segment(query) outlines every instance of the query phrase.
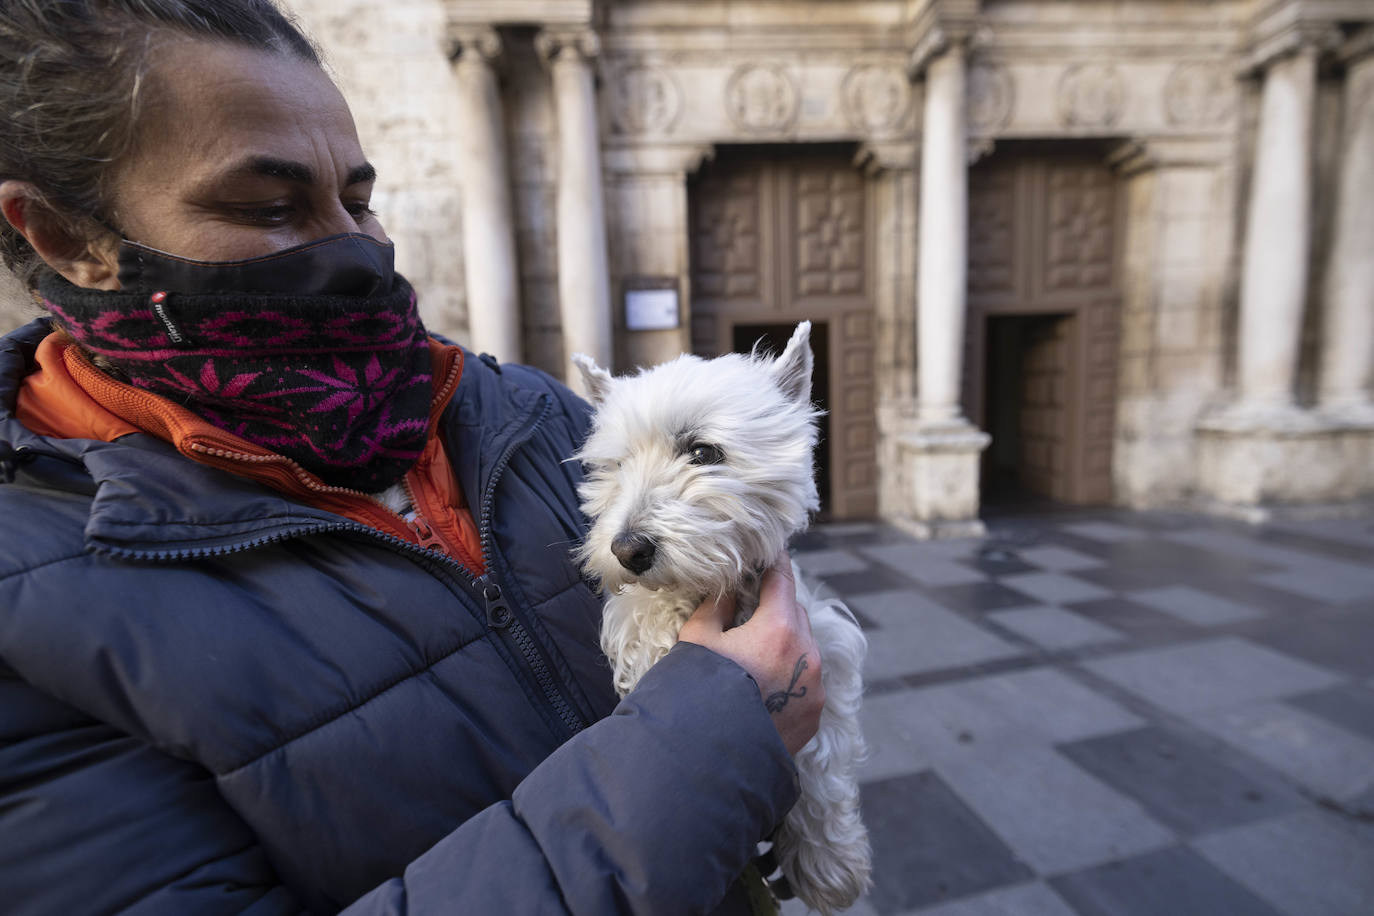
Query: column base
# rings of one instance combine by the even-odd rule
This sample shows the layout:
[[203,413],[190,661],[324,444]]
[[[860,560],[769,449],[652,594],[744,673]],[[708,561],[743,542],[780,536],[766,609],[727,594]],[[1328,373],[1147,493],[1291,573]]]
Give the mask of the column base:
[[1339,503],[1374,496],[1374,425],[1357,425],[1334,420],[1330,416],[1289,406],[1265,406],[1239,405],[1203,419],[1197,426],[1199,495],[1212,511],[1260,522],[1271,516],[1275,507]]
[[888,514],[892,524],[922,539],[978,537],[986,532],[979,518],[979,461],[981,453],[990,442],[990,437],[962,419],[950,421],[914,423],[896,437],[900,489],[898,511]]

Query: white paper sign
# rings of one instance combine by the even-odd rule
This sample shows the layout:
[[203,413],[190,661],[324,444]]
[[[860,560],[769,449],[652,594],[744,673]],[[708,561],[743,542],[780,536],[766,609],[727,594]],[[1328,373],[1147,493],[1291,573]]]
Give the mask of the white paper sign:
[[629,290],[625,292],[626,326],[628,330],[660,330],[673,329],[679,327],[678,302],[678,294],[676,289],[645,289],[643,290]]

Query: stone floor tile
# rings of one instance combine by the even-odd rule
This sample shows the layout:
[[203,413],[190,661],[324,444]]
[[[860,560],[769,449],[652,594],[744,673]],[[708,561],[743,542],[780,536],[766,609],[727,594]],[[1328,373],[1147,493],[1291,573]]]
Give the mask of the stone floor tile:
[[1263,616],[1259,612],[1238,603],[1186,586],[1168,586],[1144,591],[1131,592],[1127,597],[1134,601],[1200,626],[1214,626],[1228,624]]
[[1099,586],[1065,574],[1048,573],[1030,573],[1005,577],[1000,580],[1003,585],[1022,592],[1038,602],[1046,604],[1060,604],[1101,599],[1111,597],[1111,592]]
[[1236,751],[1174,727],[1153,724],[1145,728],[1058,746],[1060,752],[1085,770],[1142,804],[1153,817],[1181,834],[1190,835],[1286,813],[1307,803],[1278,777]]
[[1339,680],[1330,672],[1237,637],[1226,637],[1114,655],[1083,662],[1085,668],[1169,711],[1177,713],[1196,713],[1330,687]]
[[860,572],[839,572],[830,574],[823,577],[826,584],[838,593],[847,597],[882,592],[915,589],[919,584],[909,577],[902,575],[894,569],[880,564],[873,564]]
[[1047,747],[1025,747],[1012,754],[978,755],[936,765],[936,771],[1007,843],[1020,859],[1032,865],[1041,875],[1072,871],[1173,843],[1174,834],[1148,816],[1138,803],[1120,794]]
[[1121,632],[1060,608],[1052,607],[1024,607],[992,612],[987,618],[1017,633],[1047,650],[1064,650],[1090,645],[1123,640],[1125,636]]
[[959,585],[925,589],[925,593],[938,604],[949,609],[978,613],[984,613],[991,610],[1025,604],[1026,598],[1024,594],[1008,588],[995,581],[986,581]]
[[869,647],[865,667],[865,679],[880,679],[911,673],[955,668],[989,660],[1021,655],[1024,651],[959,616],[913,593],[889,592],[876,595],[862,595],[852,598],[849,603],[866,618],[877,622],[879,628],[869,634]]
[[1045,571],[1058,572],[1071,572],[1099,567],[1103,565],[1103,561],[1099,558],[1066,548],[1051,545],[1047,546],[1029,548],[1018,551],[1019,557]]
[[1148,568],[1138,568],[1116,565],[1109,565],[1096,568],[1081,570],[1074,573],[1075,578],[1117,593],[1126,593],[1159,587],[1161,582],[1176,581],[1180,578],[1175,570],[1163,575],[1159,570]]
[[793,559],[800,568],[810,576],[825,577],[833,574],[862,572],[868,569],[870,564],[850,551],[832,548],[823,550],[794,553]]
[[1125,633],[1134,639],[1146,642],[1155,642],[1184,638],[1195,638],[1197,634],[1195,628],[1177,619],[1123,598],[1108,598],[1095,601],[1074,603],[1070,606],[1075,613]]
[[881,703],[874,715],[886,717],[900,733],[905,759],[936,760],[959,758],[972,754],[1015,753],[1023,746],[1041,746],[1133,729],[1144,724],[1142,720],[1116,703],[1052,669],[1040,668],[965,680],[886,695],[865,703],[865,708]]
[[864,556],[893,568],[901,574],[928,586],[947,586],[986,581],[988,575],[931,550],[924,545],[899,545],[862,548],[861,552]]
[[1094,540],[1112,543],[1143,538],[1149,536],[1148,531],[1132,526],[1111,522],[1083,522],[1060,525],[1061,529],[1077,536]]
[[1005,843],[932,771],[918,773],[862,786],[862,809],[873,847],[873,886],[866,900],[880,916],[889,916],[985,890],[1022,882],[1034,876],[1028,866],[1016,858]]
[[929,743],[925,740],[928,730],[925,725],[914,713],[912,690],[901,690],[874,696],[865,696],[859,715],[861,727],[868,749],[867,758],[860,770],[860,780],[866,783],[914,773],[930,767]]
[[1300,615],[1278,615],[1247,631],[1247,637],[1290,655],[1360,678],[1374,674],[1374,614],[1327,610],[1310,612]]
[[1315,570],[1298,568],[1262,574],[1253,579],[1258,583],[1311,599],[1337,604],[1374,601],[1374,571],[1355,568],[1349,569],[1334,565]]
[[[810,909],[800,901],[794,898],[786,901],[782,901],[780,907],[780,916],[815,916],[815,911]],[[842,913],[846,916],[879,916],[878,912],[866,898],[862,898],[849,909],[837,912]]]
[[[1291,697],[1284,702],[1314,714],[1346,730],[1374,741],[1374,692],[1363,685],[1345,684],[1328,690]],[[1374,642],[1365,643],[1367,652]]]
[[1078,916],[1054,891],[1044,884],[1036,882],[986,892],[951,902],[920,910],[920,916]]
[[1194,715],[1191,720],[1200,727],[1264,762],[1320,795],[1341,802],[1357,796],[1374,786],[1374,742],[1332,724],[1317,716],[1283,703],[1259,702]]
[[1051,885],[1082,916],[1271,916],[1284,916],[1252,892],[1226,875],[1196,853],[1184,847],[1176,846],[1053,879]]
[[1374,842],[1336,817],[1320,810],[1308,810],[1261,822],[1232,828],[1193,840],[1192,845],[1213,864],[1284,912],[1296,916],[1350,916],[1374,912]]
[[1014,552],[997,548],[987,548],[967,557],[956,558],[961,562],[993,578],[1037,571],[1038,567],[1024,561]]

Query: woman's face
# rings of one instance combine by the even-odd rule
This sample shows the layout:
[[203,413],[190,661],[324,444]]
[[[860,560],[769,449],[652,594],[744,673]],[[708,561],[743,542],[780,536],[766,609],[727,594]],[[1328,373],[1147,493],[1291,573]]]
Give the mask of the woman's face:
[[369,206],[375,174],[362,152],[350,111],[338,89],[318,66],[283,53],[262,52],[226,44],[176,39],[155,50],[148,93],[139,119],[135,144],[112,180],[113,221],[126,238],[167,252],[199,260],[234,260],[263,255],[338,233],[363,232],[385,242],[385,233]]

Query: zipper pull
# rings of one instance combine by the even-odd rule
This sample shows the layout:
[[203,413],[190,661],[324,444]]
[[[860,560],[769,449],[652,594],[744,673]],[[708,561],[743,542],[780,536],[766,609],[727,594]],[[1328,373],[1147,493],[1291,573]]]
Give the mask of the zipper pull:
[[486,615],[489,626],[496,629],[506,628],[513,620],[513,613],[505,599],[500,586],[491,581],[485,576],[478,580],[486,603]]
[[418,546],[448,555],[448,551],[444,542],[434,530],[418,514],[406,520],[409,528],[416,534]]

